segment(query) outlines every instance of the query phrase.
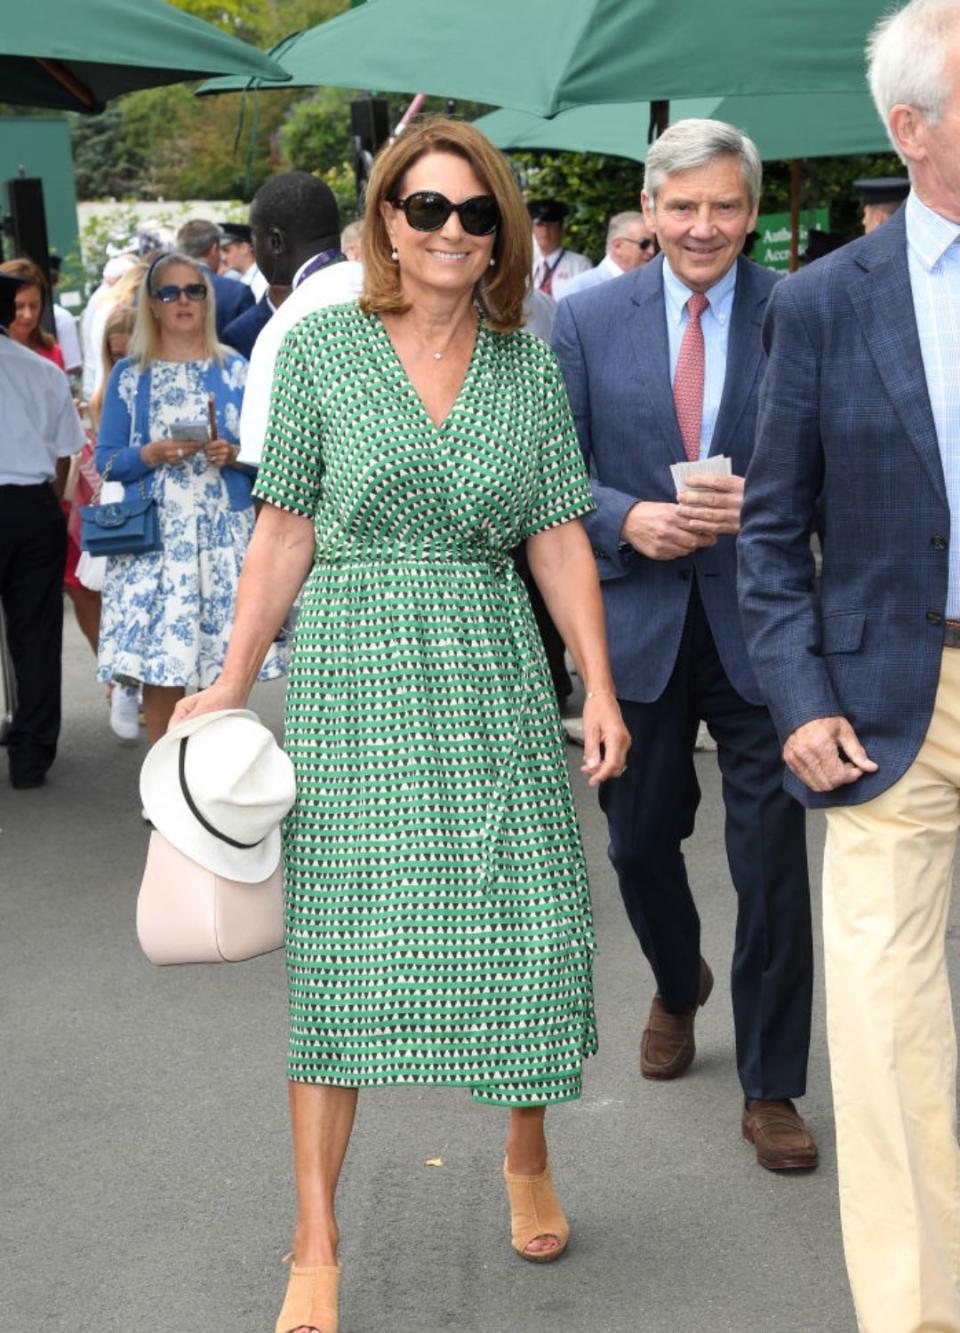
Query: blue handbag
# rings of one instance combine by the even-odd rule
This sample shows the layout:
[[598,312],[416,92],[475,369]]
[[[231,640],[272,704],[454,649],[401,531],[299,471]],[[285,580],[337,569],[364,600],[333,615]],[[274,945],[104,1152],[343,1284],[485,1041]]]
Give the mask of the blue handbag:
[[[143,480],[139,481],[137,498],[102,504],[98,500],[101,488],[108,480],[113,461],[112,457],[104,470],[94,503],[79,509],[81,523],[80,548],[92,556],[102,556],[150,553],[162,549],[157,503],[153,493],[153,480],[148,492]],[[135,424],[141,434],[145,433],[149,417],[150,387],[150,372],[145,370],[138,379]]]
[[[144,554],[162,549],[157,504],[153,494],[148,494],[141,480],[138,499],[84,506],[79,511],[81,521],[80,542],[81,549],[93,556]],[[102,480],[108,480],[109,464]]]

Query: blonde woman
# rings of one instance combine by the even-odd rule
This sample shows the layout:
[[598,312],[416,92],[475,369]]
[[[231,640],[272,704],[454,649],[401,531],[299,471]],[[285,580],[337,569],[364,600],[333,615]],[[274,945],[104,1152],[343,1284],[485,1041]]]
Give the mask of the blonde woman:
[[525,591],[514,573],[509,551],[526,538],[531,569],[587,687],[584,767],[592,786],[621,772],[629,743],[612,690],[596,566],[578,517],[594,507],[559,371],[550,348],[520,329],[531,251],[529,220],[506,160],[472,126],[442,119],[405,131],[376,161],[368,189],[363,300],[308,315],[288,334],[279,354],[258,494],[265,502],[244,572],[229,655],[217,685],[178,706],[175,721],[213,709],[244,706],[260,664],[305,577],[287,705],[286,745],[297,769],[298,799],[286,827],[287,952],[291,1015],[289,1076],[298,1205],[292,1276],[276,1333],[336,1333],[339,1276],[334,1198],[360,1087],[442,1084],[461,1087],[508,1118],[504,1172],[511,1205],[513,1246],[526,1261],[554,1261],[567,1245],[567,1224],[551,1180],[544,1129],[545,1107],[580,1096],[582,1060],[595,1049],[591,980],[592,934],[589,895],[553,690]]
[[[251,469],[237,465],[239,419],[247,362],[216,341],[213,295],[203,270],[187,256],[172,254],[155,260],[142,279],[129,356],[114,367],[104,396],[96,459],[100,474],[125,484],[128,498],[139,495],[141,486],[157,500],[162,549],[147,554],[110,556],[104,581],[97,677],[143,687],[143,707],[149,739],[153,742],[164,733],[174,708],[187,689],[209,686],[220,673],[231,629],[239,573],[254,524]],[[208,425],[211,401],[217,429],[205,442],[177,435],[178,424]],[[261,679],[279,676],[284,668],[277,648],[271,647],[262,665]]]

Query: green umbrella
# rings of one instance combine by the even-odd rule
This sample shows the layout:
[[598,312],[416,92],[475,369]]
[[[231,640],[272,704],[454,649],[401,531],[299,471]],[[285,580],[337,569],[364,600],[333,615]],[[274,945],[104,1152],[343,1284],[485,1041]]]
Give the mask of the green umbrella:
[[[547,117],[574,106],[637,100],[802,92],[852,92],[862,90],[864,37],[885,8],[885,0],[804,0],[804,4],[779,4],[774,0],[729,0],[711,5],[700,0],[468,0],[376,0],[293,37],[281,57],[294,86],[332,86],[427,93],[484,102]],[[215,80],[200,92],[218,92],[270,83]]]
[[49,0],[29,0],[6,6],[0,33],[0,100],[13,104],[89,112],[101,110],[109,99],[132,90],[223,74],[265,77],[281,87],[288,77],[284,69],[255,48],[160,0]]
[[[682,100],[670,102],[670,123],[689,117],[711,118],[732,123],[755,139],[764,161],[861,153],[884,152],[890,145],[869,95],[865,92],[798,94]],[[582,106],[547,119],[512,110],[500,109],[474,122],[496,146],[506,150],[521,148],[595,152],[616,155],[643,162],[647,152],[651,112],[647,102]]]

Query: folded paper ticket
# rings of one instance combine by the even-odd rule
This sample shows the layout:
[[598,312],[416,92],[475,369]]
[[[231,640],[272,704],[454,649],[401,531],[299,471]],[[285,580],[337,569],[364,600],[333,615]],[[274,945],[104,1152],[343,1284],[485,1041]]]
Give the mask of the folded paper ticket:
[[678,495],[687,488],[686,479],[691,476],[713,476],[732,475],[732,460],[727,456],[720,455],[690,462],[679,462],[670,465],[670,471]]

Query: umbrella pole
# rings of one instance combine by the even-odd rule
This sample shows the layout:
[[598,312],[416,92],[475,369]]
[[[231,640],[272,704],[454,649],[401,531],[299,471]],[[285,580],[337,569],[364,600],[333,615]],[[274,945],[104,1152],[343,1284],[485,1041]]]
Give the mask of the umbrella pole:
[[797,271],[799,250],[801,163],[800,159],[792,159],[791,164],[791,186],[790,197],[791,229],[789,271],[792,273]]
[[426,94],[422,93],[417,93],[412,100],[395,129],[394,136],[399,135],[419,112],[426,98]]
[[58,61],[38,57],[37,62],[48,74],[84,106],[92,111],[97,105],[96,99],[87,87],[81,83]]
[[650,105],[650,121],[648,135],[648,142],[652,142],[666,131],[669,126],[670,104],[668,100],[651,100]]

